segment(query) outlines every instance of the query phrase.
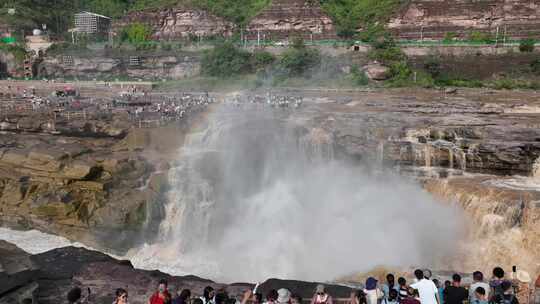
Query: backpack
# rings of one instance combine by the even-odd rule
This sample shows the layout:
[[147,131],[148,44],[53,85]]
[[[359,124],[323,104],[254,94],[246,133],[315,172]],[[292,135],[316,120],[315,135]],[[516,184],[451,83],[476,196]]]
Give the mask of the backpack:
[[514,302],[515,296],[514,294],[510,294],[506,295],[502,294],[503,295],[498,296],[498,301],[495,303],[500,304],[511,304]]
[[504,281],[499,281],[497,285],[493,286],[493,293],[492,298],[499,296],[503,297],[504,293],[503,289],[502,288],[502,282]]

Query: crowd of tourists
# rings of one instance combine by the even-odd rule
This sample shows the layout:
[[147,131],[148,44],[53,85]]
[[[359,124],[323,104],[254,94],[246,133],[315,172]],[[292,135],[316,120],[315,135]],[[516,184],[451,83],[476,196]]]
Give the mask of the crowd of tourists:
[[[492,279],[486,281],[482,272],[476,271],[472,274],[473,282],[466,287],[462,283],[462,277],[458,274],[453,274],[452,279],[442,282],[434,278],[429,270],[415,270],[413,282],[409,283],[404,277],[396,277],[391,273],[386,275],[386,280],[383,284],[373,277],[367,278],[363,287],[353,291],[348,299],[338,299],[349,304],[521,304],[532,303],[530,284],[531,280],[527,273],[512,273],[512,278],[508,280],[502,267],[493,268]],[[188,289],[179,289],[175,292],[170,292],[167,280],[161,280],[153,294],[147,300],[147,304],[300,304],[304,302],[312,304],[333,304],[337,302],[322,284],[317,285],[311,298],[305,300],[299,294],[284,288],[270,290],[264,295],[258,290],[259,284],[252,290],[247,290],[240,299],[230,296],[226,290],[215,290],[210,286],[205,287],[201,296],[196,296]],[[128,290],[120,288],[115,291],[113,304],[129,304]],[[78,287],[68,292],[68,303],[81,303],[81,291]],[[535,285],[540,289],[540,276]]]

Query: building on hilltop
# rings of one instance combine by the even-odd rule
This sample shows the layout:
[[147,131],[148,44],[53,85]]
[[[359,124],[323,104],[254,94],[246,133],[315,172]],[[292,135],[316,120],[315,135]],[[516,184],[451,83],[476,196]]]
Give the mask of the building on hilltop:
[[109,34],[111,28],[111,24],[112,18],[89,12],[83,11],[83,12],[75,14],[75,31],[78,33],[105,35]]

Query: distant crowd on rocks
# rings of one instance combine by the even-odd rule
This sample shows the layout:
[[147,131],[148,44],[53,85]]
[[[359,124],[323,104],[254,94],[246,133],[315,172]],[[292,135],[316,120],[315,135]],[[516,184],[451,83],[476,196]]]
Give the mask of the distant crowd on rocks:
[[[247,290],[241,299],[230,296],[226,290],[215,290],[211,286],[207,286],[200,297],[193,295],[189,289],[179,289],[175,292],[169,290],[168,282],[164,279],[159,281],[157,288],[147,301],[148,304],[300,304],[309,302],[311,304],[333,304],[338,301],[350,304],[521,304],[536,303],[533,293],[534,289],[540,289],[540,276],[532,287],[532,281],[529,275],[525,271],[512,272],[511,279],[507,278],[502,268],[498,267],[493,269],[491,280],[486,281],[482,272],[476,271],[472,274],[473,282],[466,288],[462,283],[462,277],[458,274],[454,274],[451,281],[442,282],[432,277],[431,271],[418,269],[414,271],[414,281],[410,283],[403,277],[399,277],[396,282],[395,275],[390,273],[386,275],[386,282],[380,284],[376,278],[372,277],[367,278],[364,287],[353,291],[349,299],[334,299],[323,284],[318,284],[311,299],[303,299],[300,295],[285,288],[270,290],[265,296],[258,291],[259,284],[252,290]],[[91,303],[81,295],[81,289],[77,287],[71,290],[67,296],[68,303]],[[114,299],[113,304],[129,304],[129,291],[121,288],[114,290]]]

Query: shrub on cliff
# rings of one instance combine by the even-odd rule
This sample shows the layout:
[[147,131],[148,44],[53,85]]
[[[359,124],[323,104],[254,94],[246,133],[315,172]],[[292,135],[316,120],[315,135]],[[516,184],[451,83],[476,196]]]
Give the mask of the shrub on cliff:
[[275,62],[276,58],[274,55],[266,51],[256,51],[253,53],[252,60],[252,64],[256,71],[257,70],[263,69],[265,68],[271,64]]
[[128,6],[127,1],[123,0],[91,0],[87,1],[86,5],[87,9],[95,13],[101,14],[109,17],[116,18],[121,17],[124,13]]
[[248,52],[236,47],[230,42],[226,42],[217,45],[211,50],[205,52],[201,60],[201,73],[206,76],[223,77],[229,77],[249,72],[252,70],[251,65],[251,54]]
[[469,35],[469,41],[475,43],[482,43],[489,44],[494,42],[494,38],[492,37],[490,33],[488,33],[477,31],[472,31]]
[[520,41],[520,43],[519,48],[520,52],[533,52],[535,47],[535,40],[531,38],[527,38]]
[[378,24],[384,24],[399,6],[401,0],[320,0],[323,9],[333,20],[336,26],[338,35],[345,38],[351,38],[355,36],[360,27],[362,31],[373,31]]
[[369,79],[365,72],[366,71],[361,70],[357,65],[353,65],[351,69],[351,78],[354,84],[360,86],[365,86],[369,84]]
[[377,38],[371,43],[372,49],[368,55],[369,58],[387,64],[391,64],[402,61],[406,61],[406,56],[401,49],[395,42],[391,36],[387,34],[383,34]]
[[138,44],[148,42],[150,39],[152,31],[149,26],[141,23],[132,23],[122,29],[120,36],[122,41],[127,41],[134,44]]
[[313,49],[307,48],[301,39],[295,39],[295,40],[291,47],[286,51],[284,53],[280,61],[280,67],[290,76],[302,76],[305,72],[314,67],[318,65],[321,61],[321,57],[320,53],[318,49]]
[[441,75],[442,69],[440,60],[436,57],[435,56],[431,56],[426,60],[424,64],[424,68],[426,72],[430,74],[432,78],[436,79],[437,78]]
[[537,59],[530,63],[530,67],[532,72],[537,75],[540,75],[540,59]]

